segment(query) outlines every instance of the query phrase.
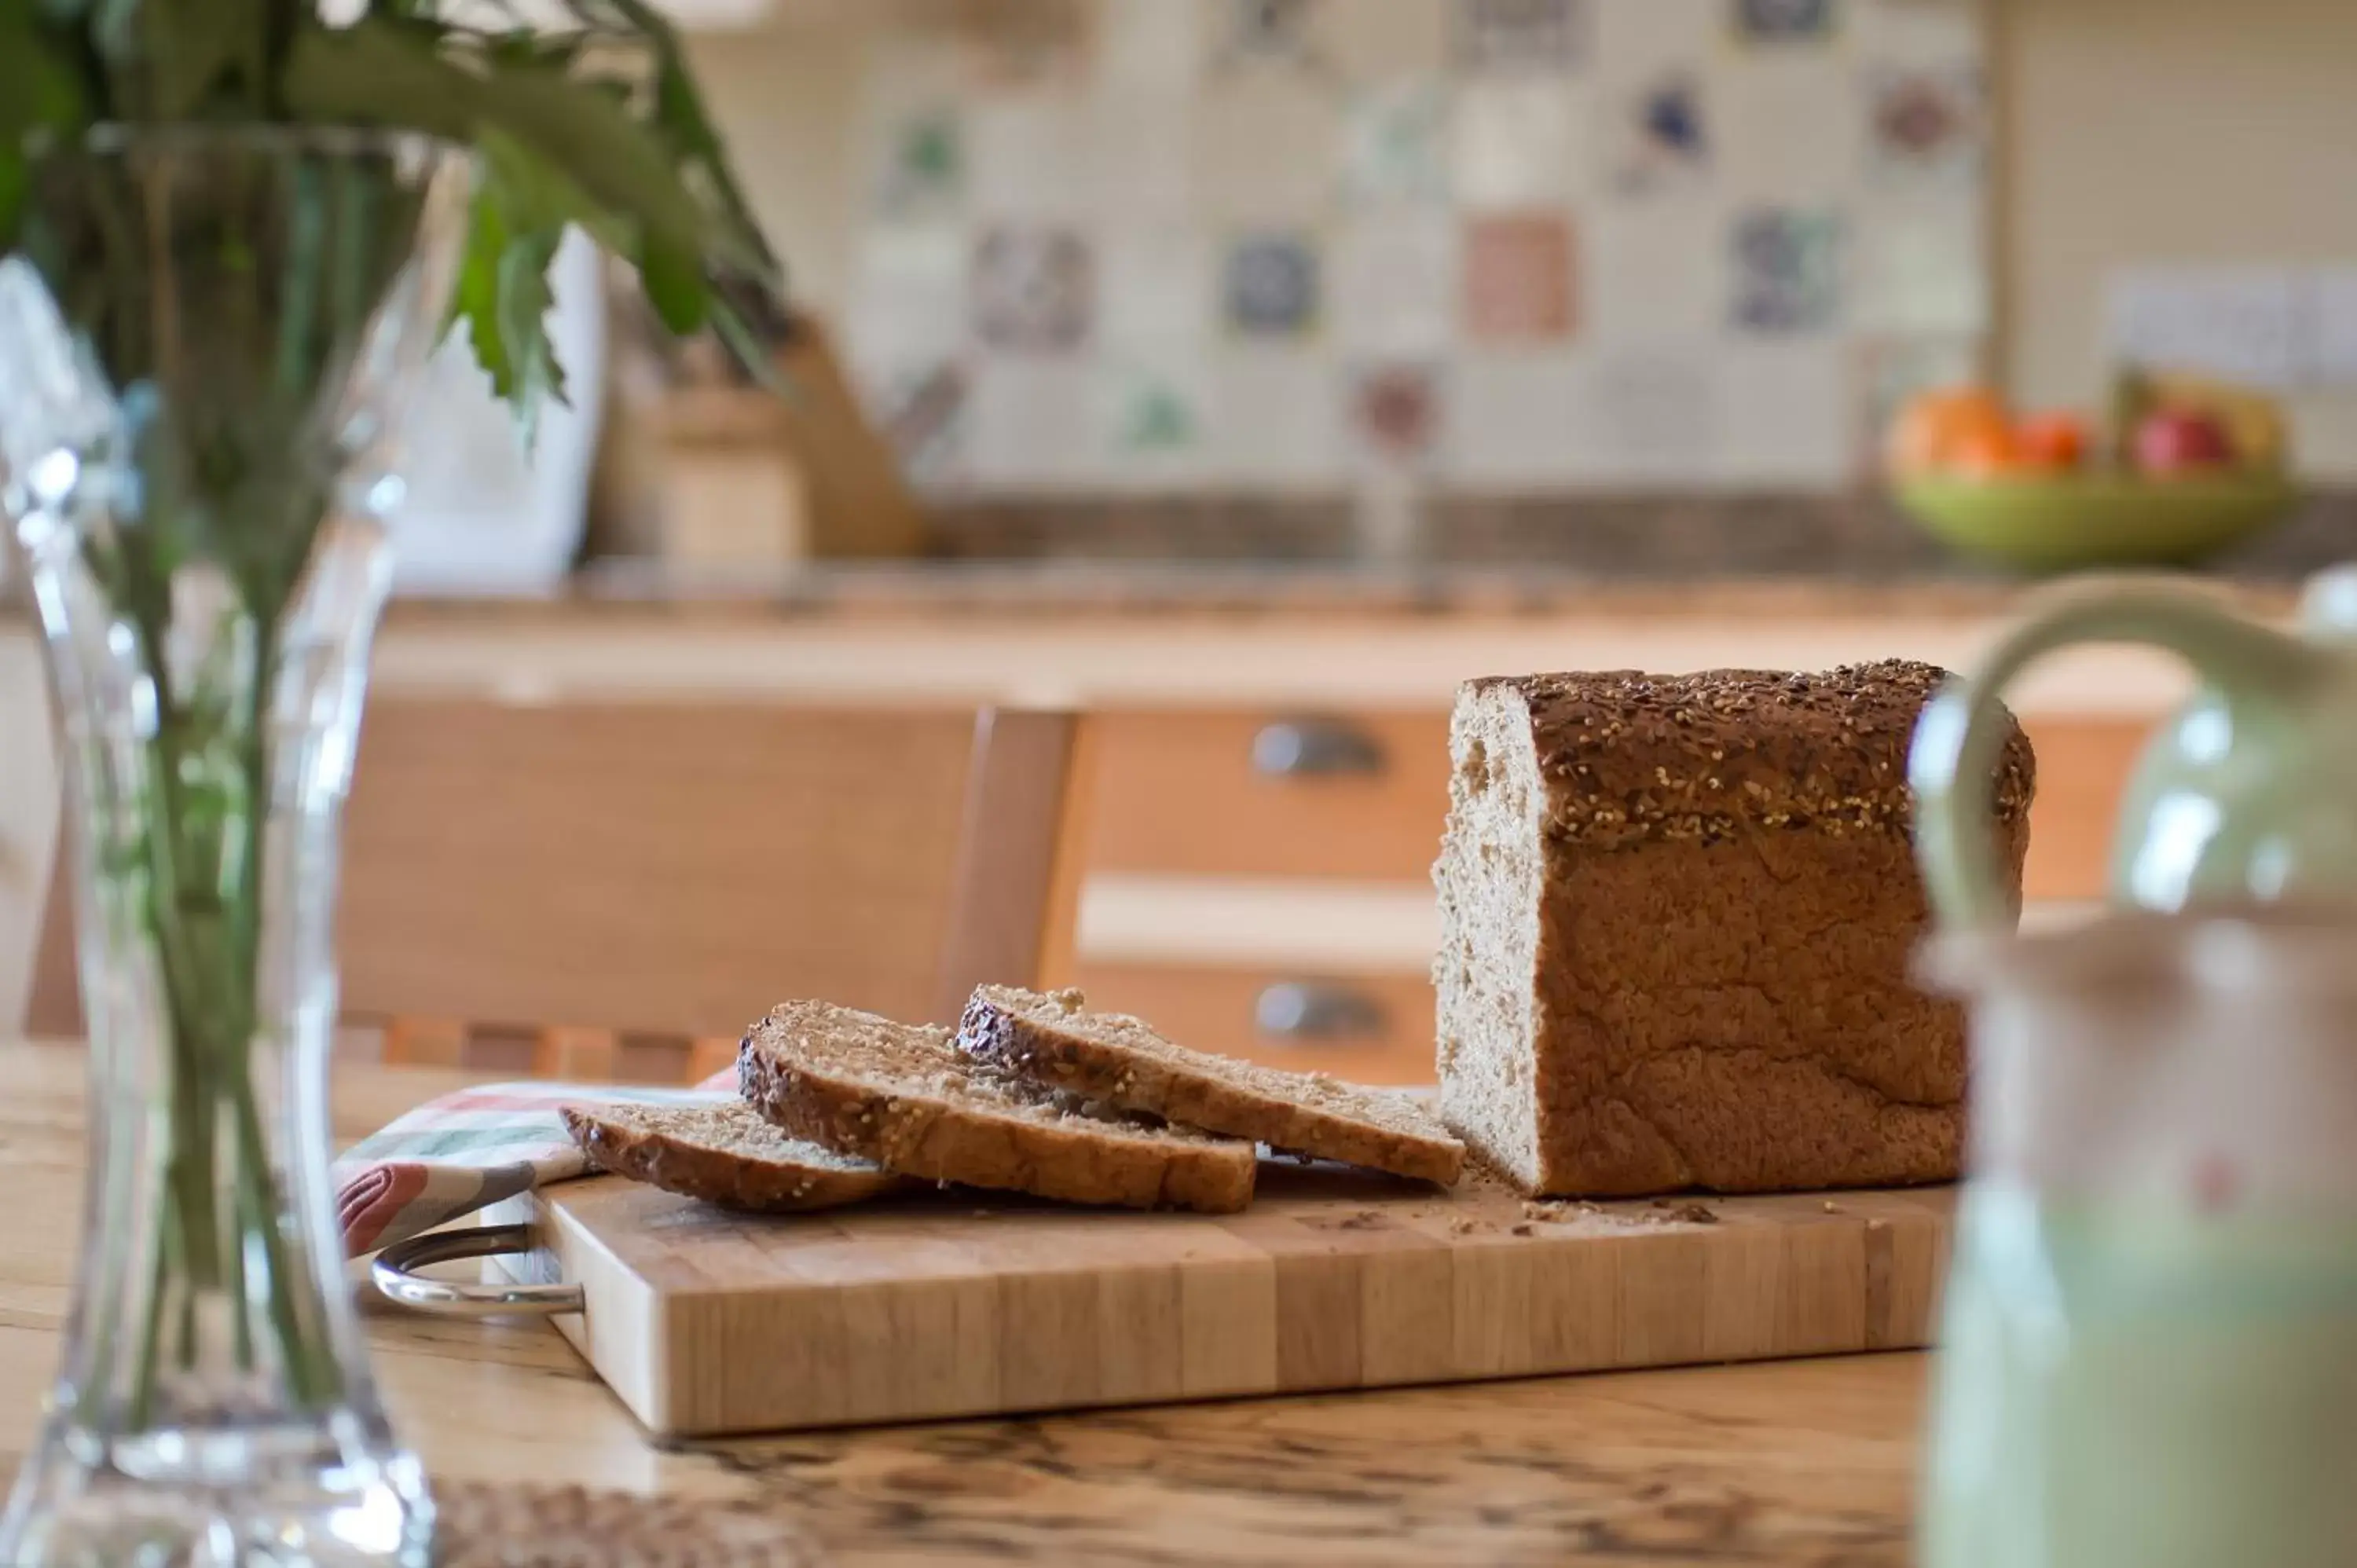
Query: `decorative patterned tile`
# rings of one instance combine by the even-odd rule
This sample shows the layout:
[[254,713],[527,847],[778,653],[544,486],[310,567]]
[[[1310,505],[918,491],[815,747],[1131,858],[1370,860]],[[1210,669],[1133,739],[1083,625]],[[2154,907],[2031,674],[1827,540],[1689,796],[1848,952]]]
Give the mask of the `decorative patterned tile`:
[[1516,491],[1578,484],[1593,477],[1595,466],[1587,413],[1592,403],[1588,366],[1579,359],[1557,354],[1470,350],[1459,356],[1450,371],[1451,403],[1447,471],[1458,489]]
[[1578,86],[1548,81],[1484,81],[1465,85],[1457,98],[1454,134],[1455,195],[1461,205],[1478,210],[1567,202],[1586,189],[1594,163],[1592,99]]
[[1265,231],[1241,235],[1231,245],[1222,264],[1221,287],[1223,317],[1232,333],[1248,338],[1303,338],[1315,331],[1320,319],[1323,294],[1319,251],[1313,236],[1304,232]]
[[1731,14],[1738,40],[1749,45],[1777,46],[1821,44],[1834,38],[1839,32],[1844,8],[1840,0],[1732,0]]
[[962,121],[954,107],[936,104],[898,119],[886,129],[881,168],[877,172],[874,194],[874,207],[886,220],[898,222],[939,218],[957,210],[963,198],[966,168]]
[[1945,66],[1872,65],[1864,73],[1869,174],[1885,188],[1933,188],[1969,192],[1981,176],[1987,130],[1981,72],[1970,62]]
[[1848,345],[1838,340],[1804,340],[1786,343],[1741,343],[1727,346],[1718,360],[1723,423],[1722,474],[1732,483],[1776,487],[1827,488],[1849,482],[1859,460],[1854,409],[1854,357]]
[[1020,0],[1011,29],[942,29],[895,20],[875,29],[853,154],[863,228],[844,300],[849,360],[921,482],[1002,489],[1363,490],[1365,475],[1418,489],[1431,473],[1464,491],[1821,486],[1851,478],[1892,398],[1974,360],[1986,335],[1985,0]]
[[1210,375],[1198,346],[1174,346],[1158,354],[1114,354],[1103,363],[1099,381],[1096,439],[1104,455],[1104,470],[1109,482],[1120,489],[1154,489],[1202,480],[1209,446],[1211,392]]
[[1345,191],[1355,203],[1437,202],[1450,193],[1448,99],[1440,80],[1432,76],[1396,78],[1355,90],[1348,97],[1344,120]]
[[1458,226],[1452,209],[1408,208],[1359,215],[1340,228],[1333,249],[1331,318],[1336,340],[1350,353],[1369,357],[1417,359],[1440,355],[1456,338],[1459,312]]
[[1149,367],[1114,365],[1113,369],[1115,395],[1108,428],[1109,443],[1124,457],[1163,456],[1196,450],[1202,441],[1203,408],[1199,391],[1179,379]]
[[1351,373],[1349,387],[1349,427],[1354,454],[1367,460],[1395,466],[1421,467],[1432,460],[1442,440],[1445,416],[1445,387],[1439,368],[1425,362],[1373,362],[1358,365]]
[[1765,208],[1738,214],[1729,233],[1733,298],[1729,321],[1738,328],[1760,334],[1825,333],[1839,324],[1843,308],[1845,227],[1838,214],[1822,209]]
[[896,38],[874,46],[862,86],[855,142],[856,190],[870,221],[895,224],[952,218],[962,206],[968,169],[962,71],[955,49],[914,39]]
[[1576,254],[1571,217],[1561,211],[1533,211],[1475,217],[1468,220],[1462,264],[1464,322],[1467,336],[1474,341],[1493,344],[1523,344],[1568,338],[1577,326]]
[[1699,190],[1707,185],[1711,166],[1711,129],[1701,76],[1692,70],[1673,67],[1615,97],[1611,105],[1611,187],[1623,197],[1646,198]]
[[1594,26],[1594,0],[1458,0],[1457,52],[1461,68],[1473,72],[1567,71],[1586,62],[1591,49]]
[[985,229],[975,244],[971,286],[974,338],[988,349],[1012,354],[1064,355],[1079,350],[1088,342],[1096,316],[1094,258],[1086,238],[1069,227],[1004,225]]

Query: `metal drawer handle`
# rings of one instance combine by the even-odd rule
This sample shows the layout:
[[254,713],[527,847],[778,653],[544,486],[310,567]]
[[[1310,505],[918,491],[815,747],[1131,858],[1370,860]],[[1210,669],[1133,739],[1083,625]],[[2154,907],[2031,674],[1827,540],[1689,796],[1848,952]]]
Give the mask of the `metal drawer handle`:
[[371,1268],[378,1291],[397,1304],[433,1315],[470,1318],[578,1314],[584,1310],[585,1292],[577,1283],[471,1285],[419,1277],[410,1271],[441,1262],[530,1252],[535,1244],[533,1230],[524,1224],[430,1232],[384,1247]]
[[1252,762],[1255,772],[1271,777],[1367,777],[1382,775],[1387,764],[1383,747],[1374,736],[1344,720],[1307,718],[1273,722],[1257,732],[1252,745]]
[[1262,1035],[1286,1039],[1315,1042],[1377,1036],[1383,1033],[1387,1014],[1380,1002],[1366,993],[1350,986],[1309,982],[1286,982],[1271,984],[1260,993],[1254,1005],[1255,1025]]

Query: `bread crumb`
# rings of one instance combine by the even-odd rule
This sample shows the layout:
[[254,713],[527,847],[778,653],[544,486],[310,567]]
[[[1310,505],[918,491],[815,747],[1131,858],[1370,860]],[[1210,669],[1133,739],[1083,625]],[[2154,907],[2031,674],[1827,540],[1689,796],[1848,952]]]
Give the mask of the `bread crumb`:
[[1839,1214],[1843,1211],[1838,1204],[1833,1200],[1827,1199],[1822,1204],[1823,1211],[1828,1214]]
[[1512,1233],[1516,1236],[1526,1237],[1534,1236],[1535,1232],[1535,1226],[1526,1221],[1515,1224],[1512,1228]]
[[1588,1200],[1528,1200],[1522,1205],[1522,1211],[1526,1219],[1554,1223],[1563,1222],[1580,1218],[1611,1218],[1599,1205]]
[[1876,1218],[1867,1220],[1867,1230],[1878,1230],[1888,1229],[1890,1222],[1883,1219]]
[[1671,1209],[1664,1222],[1684,1222],[1706,1225],[1718,1223],[1721,1218],[1706,1205],[1699,1202],[1687,1202]]
[[1448,1227],[1451,1236],[1466,1236],[1487,1230],[1491,1228],[1486,1222],[1468,1217],[1458,1217],[1450,1220]]

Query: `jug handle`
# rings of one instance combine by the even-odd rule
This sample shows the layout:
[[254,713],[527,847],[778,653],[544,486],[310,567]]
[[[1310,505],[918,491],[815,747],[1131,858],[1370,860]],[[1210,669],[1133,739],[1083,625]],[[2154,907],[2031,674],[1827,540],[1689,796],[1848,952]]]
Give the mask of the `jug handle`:
[[2011,925],[2018,913],[1997,872],[1992,828],[1994,783],[2003,741],[2001,693],[2024,668],[2062,647],[2095,641],[2153,645],[2178,654],[2233,702],[2262,689],[2304,686],[2315,666],[2311,652],[2290,638],[2240,619],[2201,593],[2172,586],[2143,585],[2081,591],[2007,632],[1970,675],[1952,678],[1922,709],[1909,756],[1909,780],[1913,796],[1917,856],[1941,925],[1960,930]]

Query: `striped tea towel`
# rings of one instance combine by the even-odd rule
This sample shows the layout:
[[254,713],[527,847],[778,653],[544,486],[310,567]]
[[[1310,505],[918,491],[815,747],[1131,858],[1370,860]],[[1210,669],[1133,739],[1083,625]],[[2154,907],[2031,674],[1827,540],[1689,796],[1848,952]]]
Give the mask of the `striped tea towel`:
[[332,1168],[347,1257],[361,1257],[527,1190],[586,1175],[587,1161],[567,1135],[558,1112],[563,1105],[599,1102],[690,1103],[722,1101],[734,1097],[736,1074],[732,1066],[691,1090],[539,1082],[490,1084],[455,1092],[420,1105],[351,1148]]

